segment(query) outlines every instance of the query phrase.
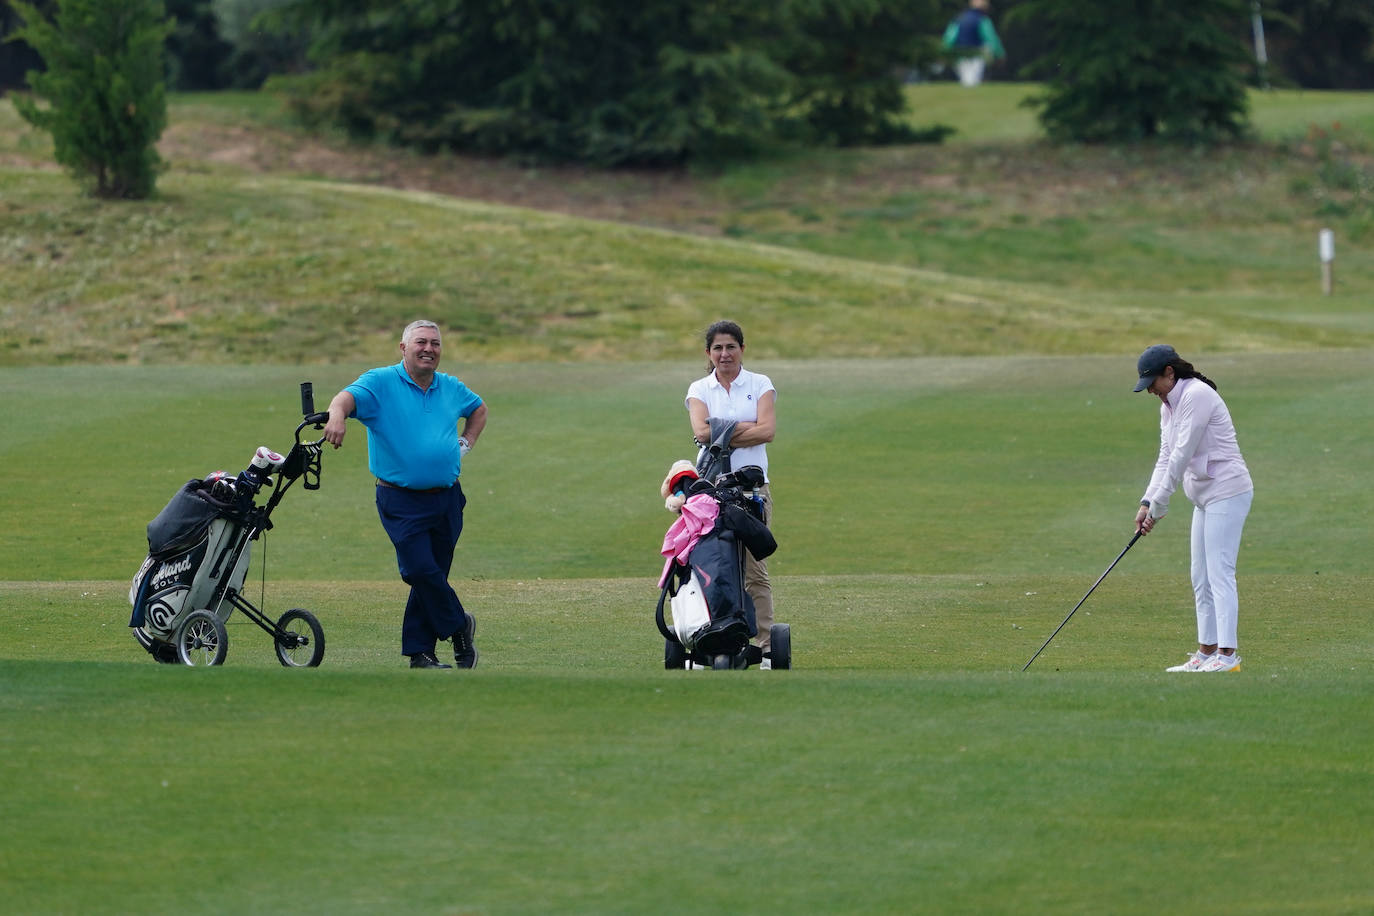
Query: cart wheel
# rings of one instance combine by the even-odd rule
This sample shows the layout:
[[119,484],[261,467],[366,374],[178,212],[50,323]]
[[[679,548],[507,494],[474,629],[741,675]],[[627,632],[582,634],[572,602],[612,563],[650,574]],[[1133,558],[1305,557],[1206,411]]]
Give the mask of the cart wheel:
[[664,667],[668,670],[685,669],[687,662],[687,652],[680,642],[665,638],[664,661]]
[[771,665],[773,669],[791,669],[791,650],[790,625],[783,623],[778,623],[770,626],[770,653]]
[[279,633],[275,641],[276,654],[281,664],[288,667],[318,667],[325,654],[325,640],[322,628],[315,615],[305,609],[293,609],[284,613],[276,625]]
[[222,664],[227,654],[228,638],[226,629],[222,621],[210,611],[201,609],[191,612],[177,627],[174,635],[176,654],[180,663],[189,666],[216,666]]
[[733,656],[723,653],[713,656],[711,666],[713,670],[730,670],[733,666]]

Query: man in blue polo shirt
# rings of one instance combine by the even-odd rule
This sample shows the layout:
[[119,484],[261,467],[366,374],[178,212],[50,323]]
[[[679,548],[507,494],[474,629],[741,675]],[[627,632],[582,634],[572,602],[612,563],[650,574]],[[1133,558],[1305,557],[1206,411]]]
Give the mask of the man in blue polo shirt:
[[488,410],[482,400],[456,377],[437,371],[442,347],[440,328],[432,321],[419,320],[405,327],[400,343],[401,363],[368,371],[332,399],[323,437],[337,448],[342,445],[349,416],[357,419],[367,428],[369,469],[376,478],[376,505],[383,526],[394,545],[401,577],[411,587],[402,625],[402,650],[413,668],[452,668],[436,659],[437,641],[451,638],[458,668],[473,668],[479,656],[474,644],[475,619],[466,611],[448,581],[455,547],[461,534],[466,500],[459,483],[462,457],[474,446],[486,423]]

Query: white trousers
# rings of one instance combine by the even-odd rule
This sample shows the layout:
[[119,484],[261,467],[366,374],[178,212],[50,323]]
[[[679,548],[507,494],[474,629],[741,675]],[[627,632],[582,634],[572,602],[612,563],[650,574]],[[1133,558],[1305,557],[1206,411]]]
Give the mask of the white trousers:
[[983,78],[985,66],[985,59],[982,55],[972,56],[959,57],[956,63],[956,69],[961,84],[965,87],[975,87],[981,84]]
[[1217,645],[1222,648],[1238,649],[1238,592],[1236,582],[1236,566],[1244,524],[1252,504],[1253,490],[1239,495],[1194,508],[1191,531],[1191,578],[1195,597],[1198,640],[1199,645]]

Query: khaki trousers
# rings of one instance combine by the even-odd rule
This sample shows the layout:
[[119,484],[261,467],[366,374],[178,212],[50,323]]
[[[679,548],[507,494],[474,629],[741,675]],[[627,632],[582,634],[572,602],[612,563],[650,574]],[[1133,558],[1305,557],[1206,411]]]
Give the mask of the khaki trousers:
[[[766,560],[757,560],[746,549],[744,567],[744,588],[754,602],[758,635],[753,642],[766,651],[770,646],[770,629],[774,617],[771,587]],[[769,486],[765,484],[759,489],[763,502],[763,521],[771,526],[772,510],[773,506]]]

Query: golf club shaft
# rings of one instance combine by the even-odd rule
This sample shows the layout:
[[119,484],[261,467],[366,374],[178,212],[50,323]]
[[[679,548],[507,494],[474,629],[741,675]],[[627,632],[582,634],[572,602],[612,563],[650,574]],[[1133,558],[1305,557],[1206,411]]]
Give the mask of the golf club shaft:
[[1027,670],[1074,614],[1085,602],[1092,593],[1142,535],[1144,531],[1138,530],[1118,556],[1107,568],[1088,590],[1080,601],[1075,606],[1040,648],[1023,667],[1023,671]]

